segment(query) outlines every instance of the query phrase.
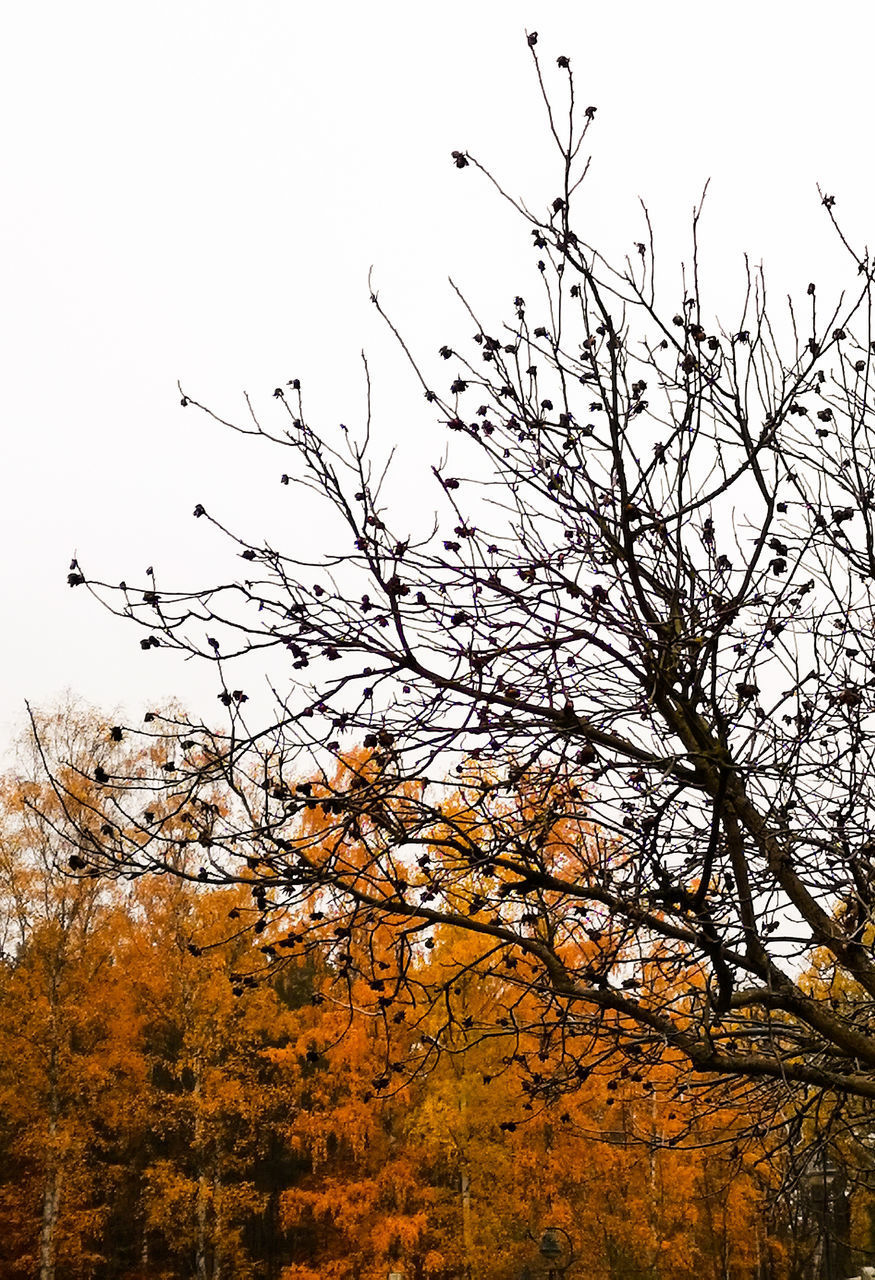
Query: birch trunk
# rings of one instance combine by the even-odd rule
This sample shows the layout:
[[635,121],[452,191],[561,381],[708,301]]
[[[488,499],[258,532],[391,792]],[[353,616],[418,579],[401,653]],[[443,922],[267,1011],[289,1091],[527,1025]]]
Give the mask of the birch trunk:
[[[61,1174],[57,1142],[58,1128],[59,1100],[56,1082],[53,1080],[50,1091],[50,1111],[47,1148],[47,1161],[42,1202],[41,1225],[39,1244],[39,1280],[55,1280],[56,1266],[56,1241],[60,1202]],[[53,1061],[50,1069],[54,1068]]]
[[212,1280],[222,1280],[224,1268],[224,1243],[225,1237],[224,1204],[221,1180],[222,1154],[220,1146],[217,1150],[214,1167],[212,1187],[214,1238]]
[[468,1155],[469,1143],[467,1120],[467,1095],[463,1076],[461,1084],[459,1107],[461,1118],[457,1143],[459,1158],[459,1169],[462,1227],[462,1240],[464,1259],[464,1275],[469,1280],[472,1274],[473,1235],[472,1224],[472,1204]]
[[201,1070],[198,1064],[193,1093],[193,1100],[195,1111],[194,1134],[194,1153],[197,1162],[196,1224],[195,1280],[210,1280],[208,1269],[210,1183],[205,1166],[205,1146],[203,1136],[203,1121],[201,1111]]
[[462,1222],[462,1240],[465,1259],[465,1273],[469,1278],[471,1274],[472,1238],[472,1215],[470,1185],[470,1181],[467,1164],[463,1164],[460,1173],[460,1183]]
[[209,1280],[207,1262],[208,1238],[208,1204],[209,1200],[208,1179],[205,1173],[199,1173],[197,1187],[196,1216],[196,1266],[195,1273],[198,1280]]

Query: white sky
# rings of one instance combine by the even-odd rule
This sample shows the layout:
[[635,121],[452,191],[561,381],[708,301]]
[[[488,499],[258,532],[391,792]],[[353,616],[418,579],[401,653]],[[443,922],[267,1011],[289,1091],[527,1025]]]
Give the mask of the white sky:
[[538,207],[559,191],[523,32],[536,27],[546,69],[563,53],[572,57],[581,98],[598,107],[583,234],[624,254],[639,235],[637,195],[647,198],[657,224],[663,280],[677,278],[692,206],[710,175],[705,286],[728,326],[737,296],[742,252],[765,261],[774,298],[813,279],[854,284],[817,203],[819,180],[856,236],[873,240],[872,60],[875,23],[869,3],[720,2],[530,3],[445,0],[433,5],[326,0],[126,0],[29,0],[7,6],[0,31],[0,106],[3,112],[0,289],[0,410],[3,420],[0,741],[21,721],[24,697],[45,705],[68,687],[108,709],[125,702],[132,713],[171,694],[207,711],[215,705],[212,685],[168,654],[140,652],[138,632],[104,615],[83,590],[69,591],[64,580],[74,550],[90,573],[135,582],[152,563],[163,586],[183,586],[237,573],[239,564],[190,513],[200,501],[257,539],[269,530],[301,549],[318,542],[318,526],[295,518],[294,502],[277,479],[288,463],[253,444],[241,444],[179,406],[176,382],[226,416],[239,414],[244,388],[270,415],[274,385],[301,376],[314,424],[360,423],[363,403],[359,350],[370,352],[380,445],[399,443],[402,478],[433,443],[424,403],[367,301],[367,270],[373,262],[382,301],[424,358],[472,333],[445,283],[450,272],[483,314],[504,319],[514,293],[533,290],[528,236],[472,171],[453,168],[449,151],[469,148]]

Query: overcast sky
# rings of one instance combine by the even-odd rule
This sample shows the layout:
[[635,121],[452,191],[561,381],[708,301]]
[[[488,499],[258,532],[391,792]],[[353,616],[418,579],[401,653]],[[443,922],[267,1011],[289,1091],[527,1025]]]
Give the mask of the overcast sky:
[[816,182],[832,194],[854,237],[873,240],[871,6],[865,3],[687,2],[533,3],[442,0],[441,4],[195,0],[31,0],[6,8],[0,39],[3,252],[0,290],[3,445],[0,732],[6,738],[21,719],[25,697],[45,706],[67,688],[108,709],[123,704],[133,713],[168,694],[207,709],[216,693],[194,670],[159,651],[142,654],[136,633],[64,583],[72,553],[95,575],[140,582],[150,563],[165,586],[185,586],[236,573],[239,563],[190,512],[201,501],[257,540],[268,531],[300,549],[319,542],[319,530],[277,482],[285,460],[222,433],[180,406],[176,382],[224,415],[240,417],[244,389],[269,416],[272,388],[296,375],[304,384],[312,420],[330,429],[362,420],[361,348],[371,357],[380,448],[398,443],[402,477],[433,444],[423,401],[368,303],[367,272],[372,263],[382,302],[427,361],[440,343],[471,336],[447,283],[450,273],[482,312],[500,319],[532,276],[528,236],[471,170],[453,168],[451,149],[472,150],[537,208],[559,189],[523,33],[536,27],[546,67],[561,53],[572,57],[582,98],[598,107],[582,232],[624,255],[639,236],[638,195],[654,211],[664,281],[679,280],[691,209],[708,177],[705,289],[729,326],[744,252],[765,261],[774,298],[808,283],[854,283],[818,204]]

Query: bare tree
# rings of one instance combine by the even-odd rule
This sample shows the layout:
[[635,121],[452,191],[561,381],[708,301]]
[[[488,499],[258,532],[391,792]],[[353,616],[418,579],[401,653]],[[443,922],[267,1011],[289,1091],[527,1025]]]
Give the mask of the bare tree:
[[[399,526],[384,500],[384,469],[363,431],[323,435],[308,422],[298,380],[276,389],[274,412],[227,425],[285,451],[282,484],[315,490],[331,508],[344,545],[318,562],[228,533],[245,564],[241,576],[190,591],[109,586],[74,562],[68,577],[144,628],[143,649],[162,645],[215,666],[228,719],[223,730],[156,715],[153,728],[177,746],[148,784],[157,793],[143,816],[126,780],[97,769],[107,803],[78,826],[82,861],[97,872],[132,874],[169,865],[165,815],[185,810],[203,851],[203,880],[252,879],[254,924],[296,910],[285,956],[328,938],[340,978],[352,967],[351,933],[393,926],[399,954],[394,991],[400,1000],[410,959],[435,925],[450,924],[482,940],[478,964],[501,972],[521,1001],[495,1013],[503,1031],[536,1028],[541,1059],[560,1046],[565,1071],[540,1080],[533,1054],[533,1091],[574,1084],[576,1052],[596,1026],[639,1063],[671,1046],[699,1073],[792,1085],[803,1107],[831,1098],[875,1099],[873,638],[875,563],[872,263],[849,245],[852,289],[825,306],[816,287],[772,320],[761,273],[749,269],[742,317],[724,329],[699,291],[697,209],[684,293],[667,309],[655,287],[651,221],[626,261],[612,265],[573,228],[594,107],[578,108],[569,58],[558,57],[559,89],[549,89],[533,32],[528,38],[561,178],[545,212],[531,212],[464,150],[452,153],[457,168],[480,171],[517,210],[535,244],[537,300],[515,296],[510,320],[497,326],[469,313],[474,341],[425,364],[372,296],[448,434],[448,456],[413,482],[434,494],[435,528],[421,535]],[[245,681],[257,658],[272,677],[276,711],[269,723],[249,724]],[[449,984],[444,992],[447,1036],[464,1039]],[[821,203],[840,236],[830,195]],[[199,504],[193,514],[225,527]],[[219,781],[232,799],[214,804]]]

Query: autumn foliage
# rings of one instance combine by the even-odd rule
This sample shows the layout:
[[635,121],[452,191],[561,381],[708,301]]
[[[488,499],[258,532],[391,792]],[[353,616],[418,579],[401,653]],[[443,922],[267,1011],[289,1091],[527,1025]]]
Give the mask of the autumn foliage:
[[[5,779],[0,818],[0,1275],[5,1280],[170,1280],[381,1280],[392,1270],[411,1280],[501,1280],[544,1273],[534,1240],[547,1222],[567,1229],[593,1280],[661,1277],[760,1280],[806,1274],[818,1244],[810,1222],[800,1230],[801,1200],[778,1196],[787,1154],[773,1114],[752,1138],[751,1115],[724,1086],[697,1086],[677,1053],[618,1054],[611,1026],[565,1056],[561,1017],[551,1022],[516,958],[496,954],[493,938],[443,925],[405,935],[403,923],[338,930],[315,898],[296,914],[261,910],[258,868],[229,887],[201,883],[180,816],[176,874],[110,881],[82,873],[76,850],[63,837],[58,794],[22,772]],[[90,810],[94,782],[76,767],[75,741],[63,804]],[[869,1247],[868,1192],[855,1193],[855,1244]],[[587,940],[594,953],[619,945],[606,921]],[[107,726],[66,723],[71,734],[108,741]],[[464,829],[465,802],[456,799],[453,831]],[[656,957],[645,980],[664,983]],[[137,779],[137,761],[114,761]],[[557,836],[554,861],[570,855]],[[571,1062],[574,1087],[559,1087]]]

